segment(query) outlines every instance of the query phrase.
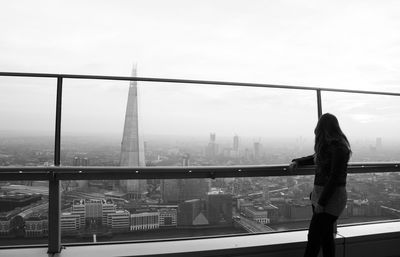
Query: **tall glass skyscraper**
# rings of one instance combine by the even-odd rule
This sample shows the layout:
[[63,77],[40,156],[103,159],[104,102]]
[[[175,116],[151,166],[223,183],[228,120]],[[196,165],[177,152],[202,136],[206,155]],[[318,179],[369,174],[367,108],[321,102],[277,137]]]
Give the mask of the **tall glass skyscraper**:
[[[136,167],[145,166],[144,145],[139,129],[138,98],[137,81],[131,81],[130,83],[126,110],[124,128],[121,149],[120,166],[125,166]],[[119,186],[124,191],[140,197],[146,190],[146,180],[121,180]],[[136,66],[134,66],[132,72],[132,77],[136,77]]]

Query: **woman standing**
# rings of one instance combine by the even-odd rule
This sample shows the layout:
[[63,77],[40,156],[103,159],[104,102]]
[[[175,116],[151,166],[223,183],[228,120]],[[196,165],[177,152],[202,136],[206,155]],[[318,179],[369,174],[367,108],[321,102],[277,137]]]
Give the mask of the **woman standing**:
[[315,136],[314,155],[309,156],[292,160],[292,162],[289,168],[294,169],[299,165],[310,165],[315,164],[316,166],[313,190],[311,194],[311,198],[313,213],[309,228],[307,245],[304,257],[310,257],[317,256],[321,247],[322,247],[324,257],[331,257],[335,256],[334,230],[334,224],[346,206],[347,198],[346,188],[347,166],[351,153],[350,145],[346,137],[340,127],[337,119],[333,114],[326,113],[320,117],[314,132]]

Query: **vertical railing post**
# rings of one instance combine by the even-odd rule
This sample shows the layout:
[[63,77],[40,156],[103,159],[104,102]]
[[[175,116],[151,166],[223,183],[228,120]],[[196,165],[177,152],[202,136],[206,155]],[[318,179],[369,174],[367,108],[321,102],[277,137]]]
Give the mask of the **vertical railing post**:
[[318,120],[322,115],[322,107],[321,94],[321,90],[319,89],[316,90],[317,94],[317,100],[318,116]]
[[61,250],[61,241],[60,220],[60,204],[61,200],[60,195],[60,182],[57,178],[56,173],[52,172],[51,171],[49,179],[49,223],[48,246],[48,253],[59,253]]
[[[61,250],[61,241],[60,218],[61,197],[60,192],[60,181],[57,177],[57,172],[56,174],[54,171],[49,174],[49,216],[48,214],[49,222],[48,249],[48,253],[59,253]],[[57,87],[56,110],[55,139],[54,163],[55,167],[60,166],[60,159],[61,137],[61,118],[62,96],[62,85],[63,79],[60,75],[57,79]]]
[[61,77],[57,77],[57,89],[56,110],[56,114],[55,135],[55,146],[54,165],[59,167],[60,163],[60,155],[61,135],[61,118],[62,98],[62,90],[63,78]]

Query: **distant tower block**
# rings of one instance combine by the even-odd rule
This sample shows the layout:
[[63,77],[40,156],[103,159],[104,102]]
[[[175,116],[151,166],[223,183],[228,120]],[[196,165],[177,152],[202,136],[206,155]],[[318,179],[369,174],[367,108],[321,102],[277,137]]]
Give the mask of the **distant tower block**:
[[254,142],[254,159],[257,160],[260,158],[261,154],[261,143],[259,142]]
[[210,142],[215,142],[216,138],[216,134],[214,133],[210,133]]
[[186,153],[182,156],[182,166],[189,166],[190,162],[190,154]]
[[382,149],[382,138],[381,137],[377,137],[376,140],[376,150],[378,150],[378,151]]
[[[131,81],[130,83],[126,111],[123,135],[121,146],[121,151],[120,166],[141,167],[145,166],[144,147],[144,143],[141,139],[139,135],[138,110],[138,100],[137,81]],[[131,193],[135,194],[140,197],[146,190],[146,180],[124,180],[120,182],[120,184],[123,190]],[[132,77],[136,77],[136,67],[133,67],[132,73]]]
[[218,145],[216,143],[216,135],[215,133],[211,133],[210,136],[210,140],[205,150],[205,153],[206,157],[213,158],[215,157],[218,151]]
[[233,139],[233,151],[238,151],[239,147],[239,138],[236,134]]

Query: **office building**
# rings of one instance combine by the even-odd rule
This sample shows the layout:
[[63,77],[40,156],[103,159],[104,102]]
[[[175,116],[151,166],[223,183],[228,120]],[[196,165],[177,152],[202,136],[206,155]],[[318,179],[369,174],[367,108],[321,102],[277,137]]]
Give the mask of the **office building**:
[[307,220],[311,219],[312,215],[312,209],[310,204],[308,203],[291,203],[289,209],[290,207],[290,216],[291,220]]
[[0,212],[0,236],[5,237],[11,236],[14,230],[15,226],[14,218],[15,218],[18,213],[18,211],[16,210],[11,210],[13,211],[4,212]]
[[72,233],[76,232],[81,228],[81,224],[80,219],[81,221],[81,216],[78,214],[74,214],[70,212],[65,212],[63,213],[62,213],[60,218],[61,228],[62,233]]
[[199,199],[191,199],[193,200],[188,200],[183,202],[178,205],[178,226],[190,226],[194,225],[194,221],[199,215],[202,212],[203,208],[203,204],[201,200]]
[[216,143],[216,135],[215,133],[211,133],[210,135],[210,139],[208,144],[205,150],[205,156],[209,158],[215,158],[218,153],[218,145]]
[[239,138],[236,134],[233,139],[233,151],[238,152],[239,148]]
[[72,208],[72,213],[78,215],[79,215],[80,219],[80,227],[85,227],[85,218],[86,214],[85,205],[85,200],[83,199],[77,199],[73,201]]
[[255,221],[259,223],[265,224],[269,224],[270,222],[270,220],[268,216],[268,210],[260,206],[247,206],[245,207],[244,208],[244,212],[246,216]]
[[162,200],[164,204],[175,204],[183,200],[184,179],[169,179],[167,180],[161,180],[161,182],[160,187]]
[[149,211],[151,212],[131,213],[130,216],[130,229],[131,231],[142,230],[149,230],[158,229],[160,225],[159,220],[159,216],[160,216],[159,212],[155,212]]
[[158,210],[159,214],[159,221],[160,227],[176,227],[177,225],[177,209],[173,208],[162,208]]
[[86,223],[87,224],[94,224],[101,225],[107,223],[107,215],[116,211],[116,206],[111,199],[83,199],[81,200],[74,200],[72,207],[72,213],[80,216],[80,227],[84,227]]
[[24,220],[25,222],[25,237],[42,237],[47,236],[48,232],[48,219],[47,214],[43,213],[34,213]]
[[254,158],[255,160],[259,160],[261,156],[261,143],[259,142],[254,142]]
[[[125,116],[125,120],[121,147],[120,166],[139,167],[145,166],[144,143],[141,137],[139,126],[138,94],[137,81],[130,81],[127,104]],[[121,180],[119,185],[123,191],[130,192],[133,198],[141,198],[147,189],[147,185],[146,180]],[[136,67],[134,67],[132,71],[132,77],[136,77]]]
[[190,164],[190,154],[186,153],[182,156],[182,166],[189,166]]
[[89,159],[86,157],[75,156],[73,159],[73,166],[89,166]]
[[114,231],[129,231],[130,229],[130,214],[128,211],[124,210],[118,210],[110,214],[109,212],[107,215],[107,227]]
[[232,195],[230,194],[221,193],[217,192],[209,193],[206,197],[206,204],[207,216],[208,220],[211,225],[224,224],[232,224]]

